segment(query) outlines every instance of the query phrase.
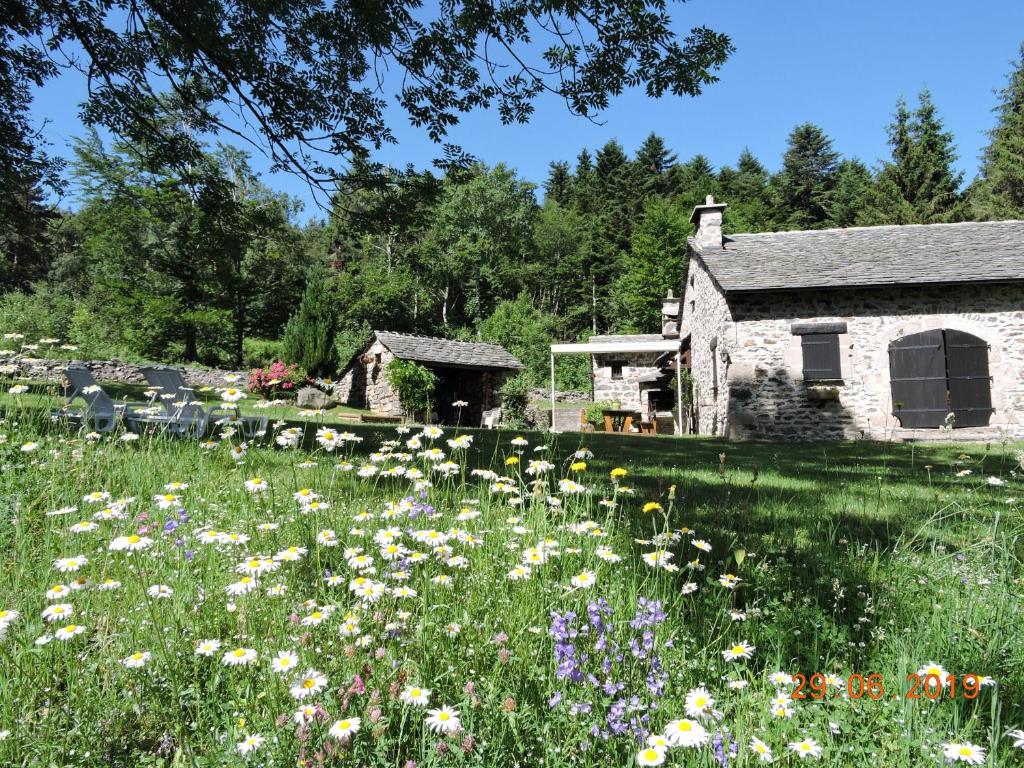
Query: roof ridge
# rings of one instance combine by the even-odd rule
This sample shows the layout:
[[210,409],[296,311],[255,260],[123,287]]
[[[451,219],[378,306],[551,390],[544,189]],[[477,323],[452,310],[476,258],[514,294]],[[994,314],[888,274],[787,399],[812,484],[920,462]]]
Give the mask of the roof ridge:
[[454,339],[447,337],[430,336],[405,332],[373,330],[373,335],[388,334],[408,338],[450,342],[465,344],[477,344],[498,347],[503,349],[505,348],[495,342],[483,341],[469,341],[458,339]]
[[844,227],[835,227],[820,229],[799,229],[725,234],[723,238],[728,239],[736,237],[752,237],[768,235],[829,233],[855,231],[893,229],[956,227],[975,225],[1021,224],[1024,220],[1018,219],[1005,219],[999,220],[948,222],[901,224],[867,225]]

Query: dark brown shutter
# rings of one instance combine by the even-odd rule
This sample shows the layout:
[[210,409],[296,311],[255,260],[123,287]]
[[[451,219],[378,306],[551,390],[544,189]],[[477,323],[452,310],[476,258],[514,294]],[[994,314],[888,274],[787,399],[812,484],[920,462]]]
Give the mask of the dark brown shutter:
[[803,357],[803,380],[814,381],[841,380],[840,360],[838,335],[833,333],[826,334],[807,334],[801,336]]
[[961,331],[948,329],[944,332],[949,394],[952,410],[955,415],[954,427],[970,427],[987,426],[992,413],[991,386],[988,363],[988,345],[982,339]]
[[942,426],[949,411],[945,355],[943,333],[940,329],[910,335],[892,342],[889,347],[890,372],[893,412],[904,428],[934,428]]

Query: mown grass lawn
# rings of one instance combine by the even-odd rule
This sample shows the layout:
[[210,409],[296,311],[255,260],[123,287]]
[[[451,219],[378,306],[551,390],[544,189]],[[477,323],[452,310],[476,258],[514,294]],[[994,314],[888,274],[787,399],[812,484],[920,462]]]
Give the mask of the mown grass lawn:
[[[217,765],[490,766],[761,765],[760,743],[779,764],[941,766],[948,758],[994,766],[1020,763],[1013,732],[1024,726],[1024,672],[1022,472],[1014,445],[752,444],[660,437],[460,431],[433,438],[359,425],[331,452],[317,444],[310,424],[299,448],[280,447],[271,436],[233,460],[234,437],[204,450],[196,442],[67,435],[28,409],[9,409],[0,428],[0,610],[8,611],[0,651],[0,765]],[[935,698],[908,698],[909,676],[933,664],[956,676]],[[826,698],[794,699],[793,675],[830,674]],[[56,604],[64,613],[48,622],[42,613]],[[860,699],[859,676],[873,687]]]

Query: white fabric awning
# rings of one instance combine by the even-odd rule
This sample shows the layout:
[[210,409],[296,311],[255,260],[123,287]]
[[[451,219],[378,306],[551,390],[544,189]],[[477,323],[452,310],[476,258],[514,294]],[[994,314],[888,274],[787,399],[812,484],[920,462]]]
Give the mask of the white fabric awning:
[[626,353],[633,352],[671,352],[679,350],[681,343],[679,339],[667,339],[656,341],[613,342],[599,342],[554,344],[550,345],[551,355],[582,354]]

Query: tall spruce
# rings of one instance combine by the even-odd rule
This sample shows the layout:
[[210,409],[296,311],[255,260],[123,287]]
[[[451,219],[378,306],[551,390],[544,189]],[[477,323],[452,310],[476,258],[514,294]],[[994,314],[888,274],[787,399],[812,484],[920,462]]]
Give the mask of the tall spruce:
[[995,109],[998,118],[996,127],[989,133],[990,142],[983,152],[979,178],[970,191],[970,195],[974,216],[985,219],[1024,219],[1024,44],[1019,56],[1009,77],[1006,87],[999,91],[1000,103]]
[[296,363],[309,374],[328,377],[337,374],[338,362],[335,340],[337,325],[337,308],[332,300],[331,289],[331,275],[325,267],[318,265],[311,270],[303,296],[295,313],[287,322],[282,339],[284,353],[287,361]]
[[639,190],[639,198],[636,202],[637,208],[642,209],[644,199],[653,196],[672,196],[678,192],[676,175],[677,156],[669,150],[664,140],[652,131],[639,147],[633,161],[634,173]]
[[706,195],[720,195],[719,185],[713,166],[708,158],[701,154],[699,154],[680,166],[680,183],[682,190],[680,200],[683,205],[691,207],[704,202]]
[[809,123],[795,126],[788,139],[788,146],[783,159],[783,168],[775,179],[781,227],[792,229],[814,229],[826,226],[830,217],[828,213],[838,170],[839,155],[833,148],[832,141],[819,126]]
[[583,213],[588,214],[595,212],[598,208],[597,201],[597,191],[595,182],[596,176],[592,157],[588,149],[583,149],[577,157],[572,194],[572,204]]
[[945,130],[929,92],[925,90],[920,93],[918,107],[911,113],[902,99],[898,102],[894,118],[888,129],[892,160],[882,165],[871,200],[860,219],[865,224],[926,224],[964,220],[967,214],[965,200],[959,190],[964,174],[955,170],[953,165],[957,157],[954,146],[952,133]]
[[565,161],[552,161],[549,165],[549,174],[547,179],[544,183],[545,201],[552,201],[563,207],[570,205],[572,200],[572,190],[573,180],[569,164]]
[[758,232],[772,230],[774,222],[774,212],[769,193],[769,175],[764,167],[748,148],[745,148],[738,159],[736,169],[726,166],[719,171],[718,178],[721,200],[729,205],[729,215],[723,220],[723,225],[728,232]]
[[829,215],[829,225],[835,227],[849,227],[857,224],[872,191],[873,178],[868,167],[857,158],[842,160],[837,171],[835,186],[830,200]]
[[621,272],[623,257],[630,250],[632,225],[634,220],[632,208],[637,192],[630,162],[621,145],[616,140],[610,140],[596,153],[593,184],[596,191],[595,201],[598,205],[592,219],[591,250],[589,264],[591,291],[592,329],[596,331],[614,328],[615,312],[610,299],[613,285]]

